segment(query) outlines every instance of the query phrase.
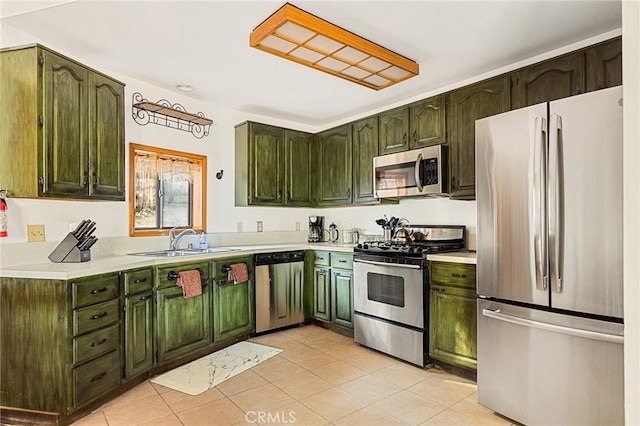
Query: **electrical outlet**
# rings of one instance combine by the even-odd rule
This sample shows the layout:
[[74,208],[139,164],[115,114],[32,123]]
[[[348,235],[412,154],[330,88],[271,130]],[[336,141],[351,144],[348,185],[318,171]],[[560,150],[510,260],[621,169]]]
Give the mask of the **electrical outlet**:
[[45,229],[44,225],[27,225],[27,242],[41,242],[45,241]]
[[257,221],[257,232],[263,232],[263,222],[261,221]]
[[239,233],[243,232],[243,223],[241,222],[237,222],[237,232]]
[[295,224],[295,229],[296,231],[300,231],[300,222],[296,221]]

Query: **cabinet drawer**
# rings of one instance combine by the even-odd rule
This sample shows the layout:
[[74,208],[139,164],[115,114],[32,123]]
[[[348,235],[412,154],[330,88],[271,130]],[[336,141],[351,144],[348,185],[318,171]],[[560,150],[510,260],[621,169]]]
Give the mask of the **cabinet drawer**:
[[153,286],[153,273],[151,268],[138,270],[128,271],[123,273],[125,295],[134,294],[151,290]]
[[346,269],[351,269],[354,267],[352,266],[353,260],[353,255],[351,254],[335,253],[331,253],[331,266]]
[[317,265],[326,266],[330,266],[330,257],[328,252],[324,252],[316,251],[314,253],[315,259],[314,263]]
[[117,273],[108,275],[95,277],[85,280],[72,280],[73,307],[76,308],[90,305],[112,299],[118,297],[119,293],[119,282]]
[[476,287],[476,270],[475,265],[447,262],[430,262],[430,283],[437,285],[454,286],[472,289],[475,291]]
[[110,390],[116,388],[120,383],[120,378],[121,374],[120,367],[120,352],[117,350],[112,352],[73,370],[74,390],[74,397],[75,407],[80,406],[104,394]]
[[119,300],[117,299],[111,301],[88,307],[76,310],[73,313],[73,328],[74,336],[80,335],[118,322],[119,318]]
[[120,347],[120,341],[119,326],[116,324],[107,328],[93,332],[89,334],[73,339],[73,344],[74,364],[78,364],[109,352]]
[[158,288],[163,288],[176,286],[176,279],[169,279],[169,273],[178,273],[182,271],[186,271],[196,269],[200,271],[202,281],[204,285],[209,277],[209,264],[205,262],[199,263],[191,263],[185,264],[181,263],[170,266],[159,267],[156,272],[156,276]]

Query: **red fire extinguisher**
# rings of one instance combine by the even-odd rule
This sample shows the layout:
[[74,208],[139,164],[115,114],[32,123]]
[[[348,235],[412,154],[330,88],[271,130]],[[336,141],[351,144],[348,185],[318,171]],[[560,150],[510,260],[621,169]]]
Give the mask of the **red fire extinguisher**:
[[0,237],[8,237],[7,226],[7,209],[6,194],[6,190],[0,190]]

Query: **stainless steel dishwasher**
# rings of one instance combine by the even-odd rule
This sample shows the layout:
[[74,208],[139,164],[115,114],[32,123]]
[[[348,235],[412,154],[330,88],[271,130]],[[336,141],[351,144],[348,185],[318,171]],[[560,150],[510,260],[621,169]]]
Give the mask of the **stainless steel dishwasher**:
[[254,259],[255,263],[256,309],[256,332],[258,333],[299,323],[304,321],[303,301],[304,279],[304,251],[291,251],[289,252],[267,253],[256,254]]

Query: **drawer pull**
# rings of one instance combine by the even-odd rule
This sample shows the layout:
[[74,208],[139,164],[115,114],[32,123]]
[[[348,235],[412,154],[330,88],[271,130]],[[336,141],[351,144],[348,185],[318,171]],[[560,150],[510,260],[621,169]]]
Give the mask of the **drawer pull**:
[[141,296],[139,300],[142,300],[143,301],[148,299],[152,297],[152,296],[150,293],[149,295],[145,295]]
[[347,261],[345,260],[338,260],[339,263],[347,263]]
[[146,282],[147,280],[147,278],[143,278],[141,279],[136,279],[134,280],[134,284],[143,283],[141,282]]
[[108,313],[106,312],[101,312],[103,313],[93,315],[91,318],[91,320],[94,320],[99,319],[108,315]]
[[91,290],[90,294],[95,294],[102,293],[108,290],[106,289],[108,288],[104,287],[100,289],[95,289]]
[[105,338],[104,338],[101,340],[96,342],[92,342],[90,346],[93,347],[95,347],[103,344],[107,342],[109,340]]
[[457,278],[467,278],[467,275],[465,274],[452,273],[451,276]]
[[91,379],[91,382],[93,382],[101,380],[107,373],[105,372],[103,372],[95,376]]

